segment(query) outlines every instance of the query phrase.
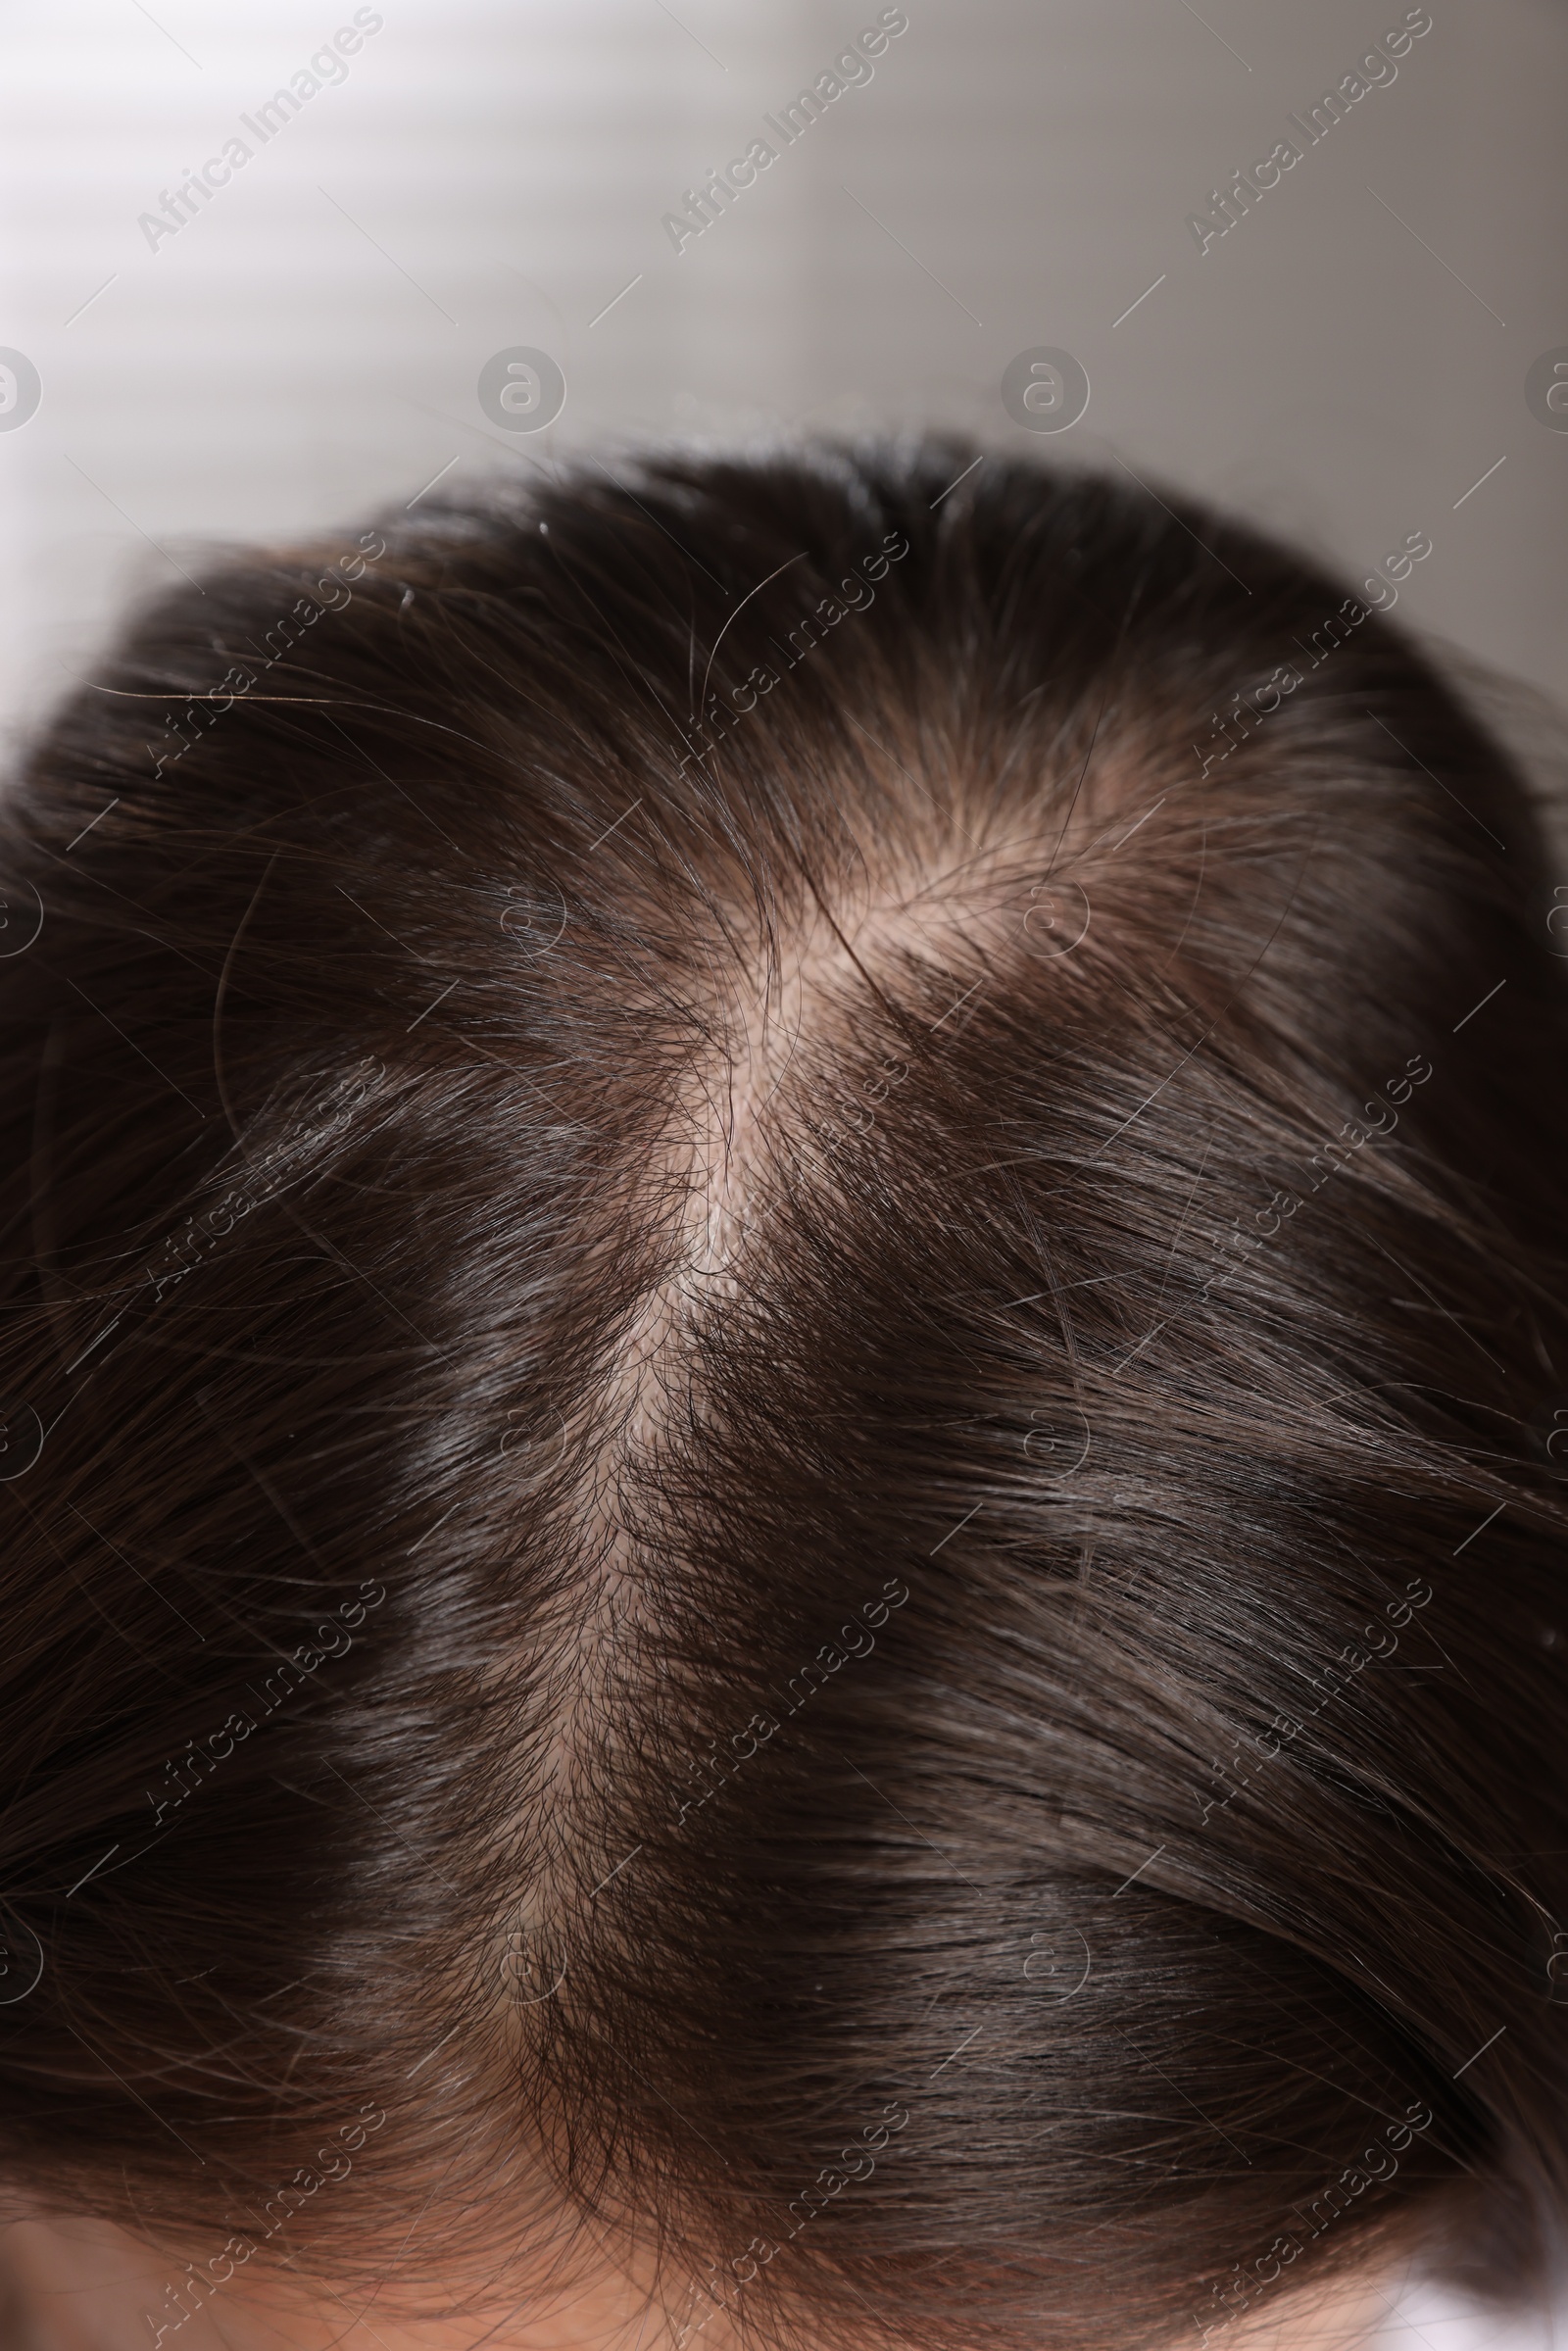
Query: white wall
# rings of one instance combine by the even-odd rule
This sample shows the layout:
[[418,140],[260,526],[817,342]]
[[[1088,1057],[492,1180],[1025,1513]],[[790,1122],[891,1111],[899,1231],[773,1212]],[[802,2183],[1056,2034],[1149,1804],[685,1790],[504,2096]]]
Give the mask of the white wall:
[[[136,220],[350,19],[340,0],[58,0],[0,28],[0,197],[10,228],[0,298],[0,342],[30,357],[44,385],[37,415],[0,437],[0,714],[15,724],[82,671],[133,581],[171,579],[195,541],[310,530],[415,493],[452,458],[454,486],[623,436],[940,418],[1078,461],[1119,462],[1274,520],[1358,571],[1416,527],[1436,541],[1403,609],[1513,671],[1560,688],[1567,438],[1531,417],[1521,388],[1529,361],[1567,336],[1568,186],[1559,171],[1568,12],[1546,0],[1433,0],[1434,29],[1233,231],[1201,255],[1184,218],[1404,13],[1387,0],[915,0],[869,84],[850,91],[706,234],[676,254],[660,220],[708,165],[723,163],[877,11],[870,0],[387,0],[380,31],[180,232],[150,249]],[[1030,344],[1065,345],[1090,372],[1089,412],[1059,440],[1026,435],[1003,412],[997,385],[1007,359]],[[563,416],[537,439],[495,430],[474,393],[483,359],[515,343],[548,349],[569,382]]]

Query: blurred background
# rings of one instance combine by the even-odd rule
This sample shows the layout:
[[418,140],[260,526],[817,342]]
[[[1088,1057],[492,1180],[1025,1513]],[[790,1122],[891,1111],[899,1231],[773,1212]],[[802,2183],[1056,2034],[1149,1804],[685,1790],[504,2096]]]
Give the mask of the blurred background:
[[[994,446],[1128,471],[1275,526],[1359,580],[1416,533],[1432,548],[1400,587],[1401,617],[1550,697],[1563,697],[1568,485],[1568,4],[1552,0],[60,0],[0,15],[0,205],[9,230],[0,264],[0,723],[10,748],[93,662],[127,600],[179,579],[204,546],[356,529],[368,509],[416,510],[435,486],[467,492],[583,452],[612,468],[637,443],[947,422]],[[1398,2351],[1447,2351],[1500,2337],[1429,2291],[1390,2319]],[[1263,186],[1282,140],[1300,158]]]
[[[1434,547],[1401,589],[1401,614],[1535,685],[1562,693],[1566,510],[1568,364],[1568,6],[1549,0],[394,0],[367,9],[328,0],[60,0],[2,22],[0,197],[10,229],[0,284],[0,720],[14,735],[90,667],[115,613],[145,585],[174,581],[202,543],[332,530],[377,509],[592,452],[608,465],[635,442],[937,420],[1066,463],[1119,465],[1276,525],[1359,578],[1415,531]],[[1001,392],[1009,362],[1042,349],[1067,355],[1089,382],[1088,407],[1060,431],[1078,377],[1042,373],[1028,411]],[[778,152],[705,226],[686,197],[760,139]],[[1302,156],[1228,226],[1211,198],[1286,141]],[[522,349],[554,363],[565,395],[530,360],[480,393],[485,363]],[[881,19],[883,48],[851,82],[833,61]]]

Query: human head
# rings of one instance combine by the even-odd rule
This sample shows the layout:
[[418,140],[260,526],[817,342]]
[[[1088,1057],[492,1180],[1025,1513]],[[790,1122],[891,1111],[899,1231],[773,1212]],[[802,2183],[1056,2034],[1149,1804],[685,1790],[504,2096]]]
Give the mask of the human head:
[[6,964],[7,1511],[6,1916],[38,1980],[0,2016],[1,2155],[21,2209],[78,2212],[180,2249],[155,2327],[254,2265],[485,2309],[624,2275],[671,2344],[719,2337],[1067,2351],[1241,2339],[1283,2298],[1440,2237],[1491,2272],[1547,2263],[1564,2185],[1561,1511],[1550,1449],[1565,1339],[1558,1244],[1564,996],[1536,902],[1547,885],[1534,820],[1510,762],[1390,621],[1259,536],[1106,482],[933,444],[604,466],[318,546],[220,564],[143,620],[41,744],[4,811],[7,900],[42,926]]

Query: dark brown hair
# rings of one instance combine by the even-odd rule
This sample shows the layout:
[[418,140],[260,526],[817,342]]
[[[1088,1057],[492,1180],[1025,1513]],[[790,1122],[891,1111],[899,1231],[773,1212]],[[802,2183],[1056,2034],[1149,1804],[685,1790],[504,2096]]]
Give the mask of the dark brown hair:
[[179,2310],[276,2246],[322,2274],[525,2279],[609,2243],[653,2279],[676,2329],[1059,2347],[1203,2339],[1300,2280],[1437,2224],[1475,2263],[1549,2265],[1568,2180],[1563,1605],[1565,1003],[1538,830],[1511,763],[1395,624],[1295,556],[1195,509],[947,444],[602,466],[306,550],[219,563],[145,619],[49,731],[4,809],[5,1657],[0,2156],[16,2196],[146,2227],[183,2249]]

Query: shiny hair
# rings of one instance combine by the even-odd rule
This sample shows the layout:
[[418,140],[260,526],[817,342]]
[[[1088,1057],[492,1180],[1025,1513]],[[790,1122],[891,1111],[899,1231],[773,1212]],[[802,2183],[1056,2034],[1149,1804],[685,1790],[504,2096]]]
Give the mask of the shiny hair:
[[170,2315],[280,2247],[309,2272],[523,2282],[619,2249],[676,2331],[976,2346],[1192,2342],[1382,2246],[1441,2237],[1483,2277],[1548,2267],[1568,2180],[1568,1806],[1563,1619],[1565,1001],[1535,817],[1509,759],[1393,619],[1263,536],[1131,488],[938,442],[590,465],[318,546],[220,561],[143,618],[38,745],[3,808],[4,1648],[0,2160],[16,2203],[145,2225],[190,2257]]

